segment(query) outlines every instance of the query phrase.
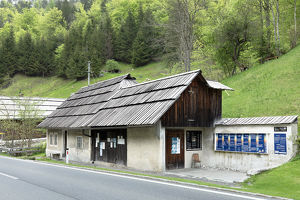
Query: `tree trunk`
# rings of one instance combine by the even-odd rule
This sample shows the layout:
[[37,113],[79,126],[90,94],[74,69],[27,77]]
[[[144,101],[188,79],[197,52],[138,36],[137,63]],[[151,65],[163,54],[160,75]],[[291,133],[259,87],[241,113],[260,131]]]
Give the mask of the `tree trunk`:
[[279,0],[277,0],[276,3],[276,14],[277,12],[276,19],[277,17],[276,22],[277,22],[276,25],[277,41],[277,55],[280,56],[280,42],[279,27],[279,16],[280,18],[279,14],[280,16],[279,4]]
[[274,10],[272,5],[271,8],[273,21],[274,33],[275,46],[277,50],[277,41],[276,26],[276,22]]
[[259,4],[260,16],[260,22],[261,34],[260,32],[261,36],[261,42],[260,46],[261,56],[260,63],[263,63],[264,61],[264,51],[265,47],[264,36],[264,26],[263,13],[262,9],[263,11],[263,4],[262,0],[259,0]]
[[297,9],[296,3],[297,5],[296,0],[294,0],[294,40],[292,48],[294,48],[297,44],[297,25],[296,10],[297,12],[296,7]]
[[270,0],[266,0],[264,1],[265,7],[264,5],[265,13],[266,21],[267,37],[267,49],[268,54],[270,53],[271,43],[271,37],[270,22]]

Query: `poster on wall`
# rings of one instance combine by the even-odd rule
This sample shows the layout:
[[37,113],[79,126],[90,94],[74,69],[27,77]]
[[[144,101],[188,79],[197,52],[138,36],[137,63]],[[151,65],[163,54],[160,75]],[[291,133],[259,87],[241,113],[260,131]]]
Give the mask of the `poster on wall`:
[[249,134],[244,134],[243,137],[243,152],[249,152]]
[[225,151],[229,151],[229,135],[228,134],[224,134],[223,149]]
[[237,134],[236,137],[236,151],[241,152],[242,150],[242,134]]
[[222,151],[223,149],[223,134],[217,134],[216,140],[217,138],[216,145],[216,150]]
[[172,137],[172,143],[171,154],[180,154],[180,138],[178,137]]
[[281,133],[279,134],[280,133],[275,133],[274,136],[274,150],[275,154],[287,154],[286,141],[286,134]]
[[258,147],[257,143],[258,144],[257,134],[250,134],[250,152],[258,152],[257,145]]
[[230,134],[229,139],[229,151],[235,151],[235,145],[236,147],[235,142],[236,144],[235,134]]
[[266,136],[267,135],[262,133],[260,134],[253,133],[249,134],[247,133],[243,134],[240,133],[238,134],[229,133],[231,134],[225,133],[217,133],[215,143],[216,141],[216,151],[224,151],[237,152],[258,153],[267,153],[266,149],[267,149]]
[[258,152],[261,153],[266,153],[266,139],[265,134],[258,134]]

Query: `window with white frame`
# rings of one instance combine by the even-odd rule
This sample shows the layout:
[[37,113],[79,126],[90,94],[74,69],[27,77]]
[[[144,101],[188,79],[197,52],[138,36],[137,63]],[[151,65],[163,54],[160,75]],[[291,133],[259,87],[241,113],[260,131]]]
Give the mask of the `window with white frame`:
[[81,136],[77,136],[76,138],[76,142],[77,146],[76,144],[77,149],[82,149],[83,147],[83,137]]
[[57,146],[58,142],[58,134],[54,132],[49,132],[49,144],[52,145]]

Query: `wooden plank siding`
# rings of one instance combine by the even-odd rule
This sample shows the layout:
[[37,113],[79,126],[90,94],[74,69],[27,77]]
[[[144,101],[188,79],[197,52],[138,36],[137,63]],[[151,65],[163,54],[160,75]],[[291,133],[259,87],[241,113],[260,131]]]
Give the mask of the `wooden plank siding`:
[[163,126],[168,127],[213,127],[214,121],[221,118],[222,110],[222,91],[217,89],[209,88],[201,79],[196,78],[192,82],[185,90],[179,98],[165,114],[161,118]]

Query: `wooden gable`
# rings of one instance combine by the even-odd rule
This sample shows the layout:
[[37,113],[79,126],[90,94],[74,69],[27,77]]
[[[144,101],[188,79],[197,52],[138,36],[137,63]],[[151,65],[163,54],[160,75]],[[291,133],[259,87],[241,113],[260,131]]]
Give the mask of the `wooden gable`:
[[204,80],[202,80],[202,76],[198,76],[198,77],[194,79],[177,100],[171,107],[163,116],[161,119],[162,123],[162,126],[169,127],[211,127],[214,125],[214,121],[221,118],[222,110],[222,90],[219,90],[208,87]]

